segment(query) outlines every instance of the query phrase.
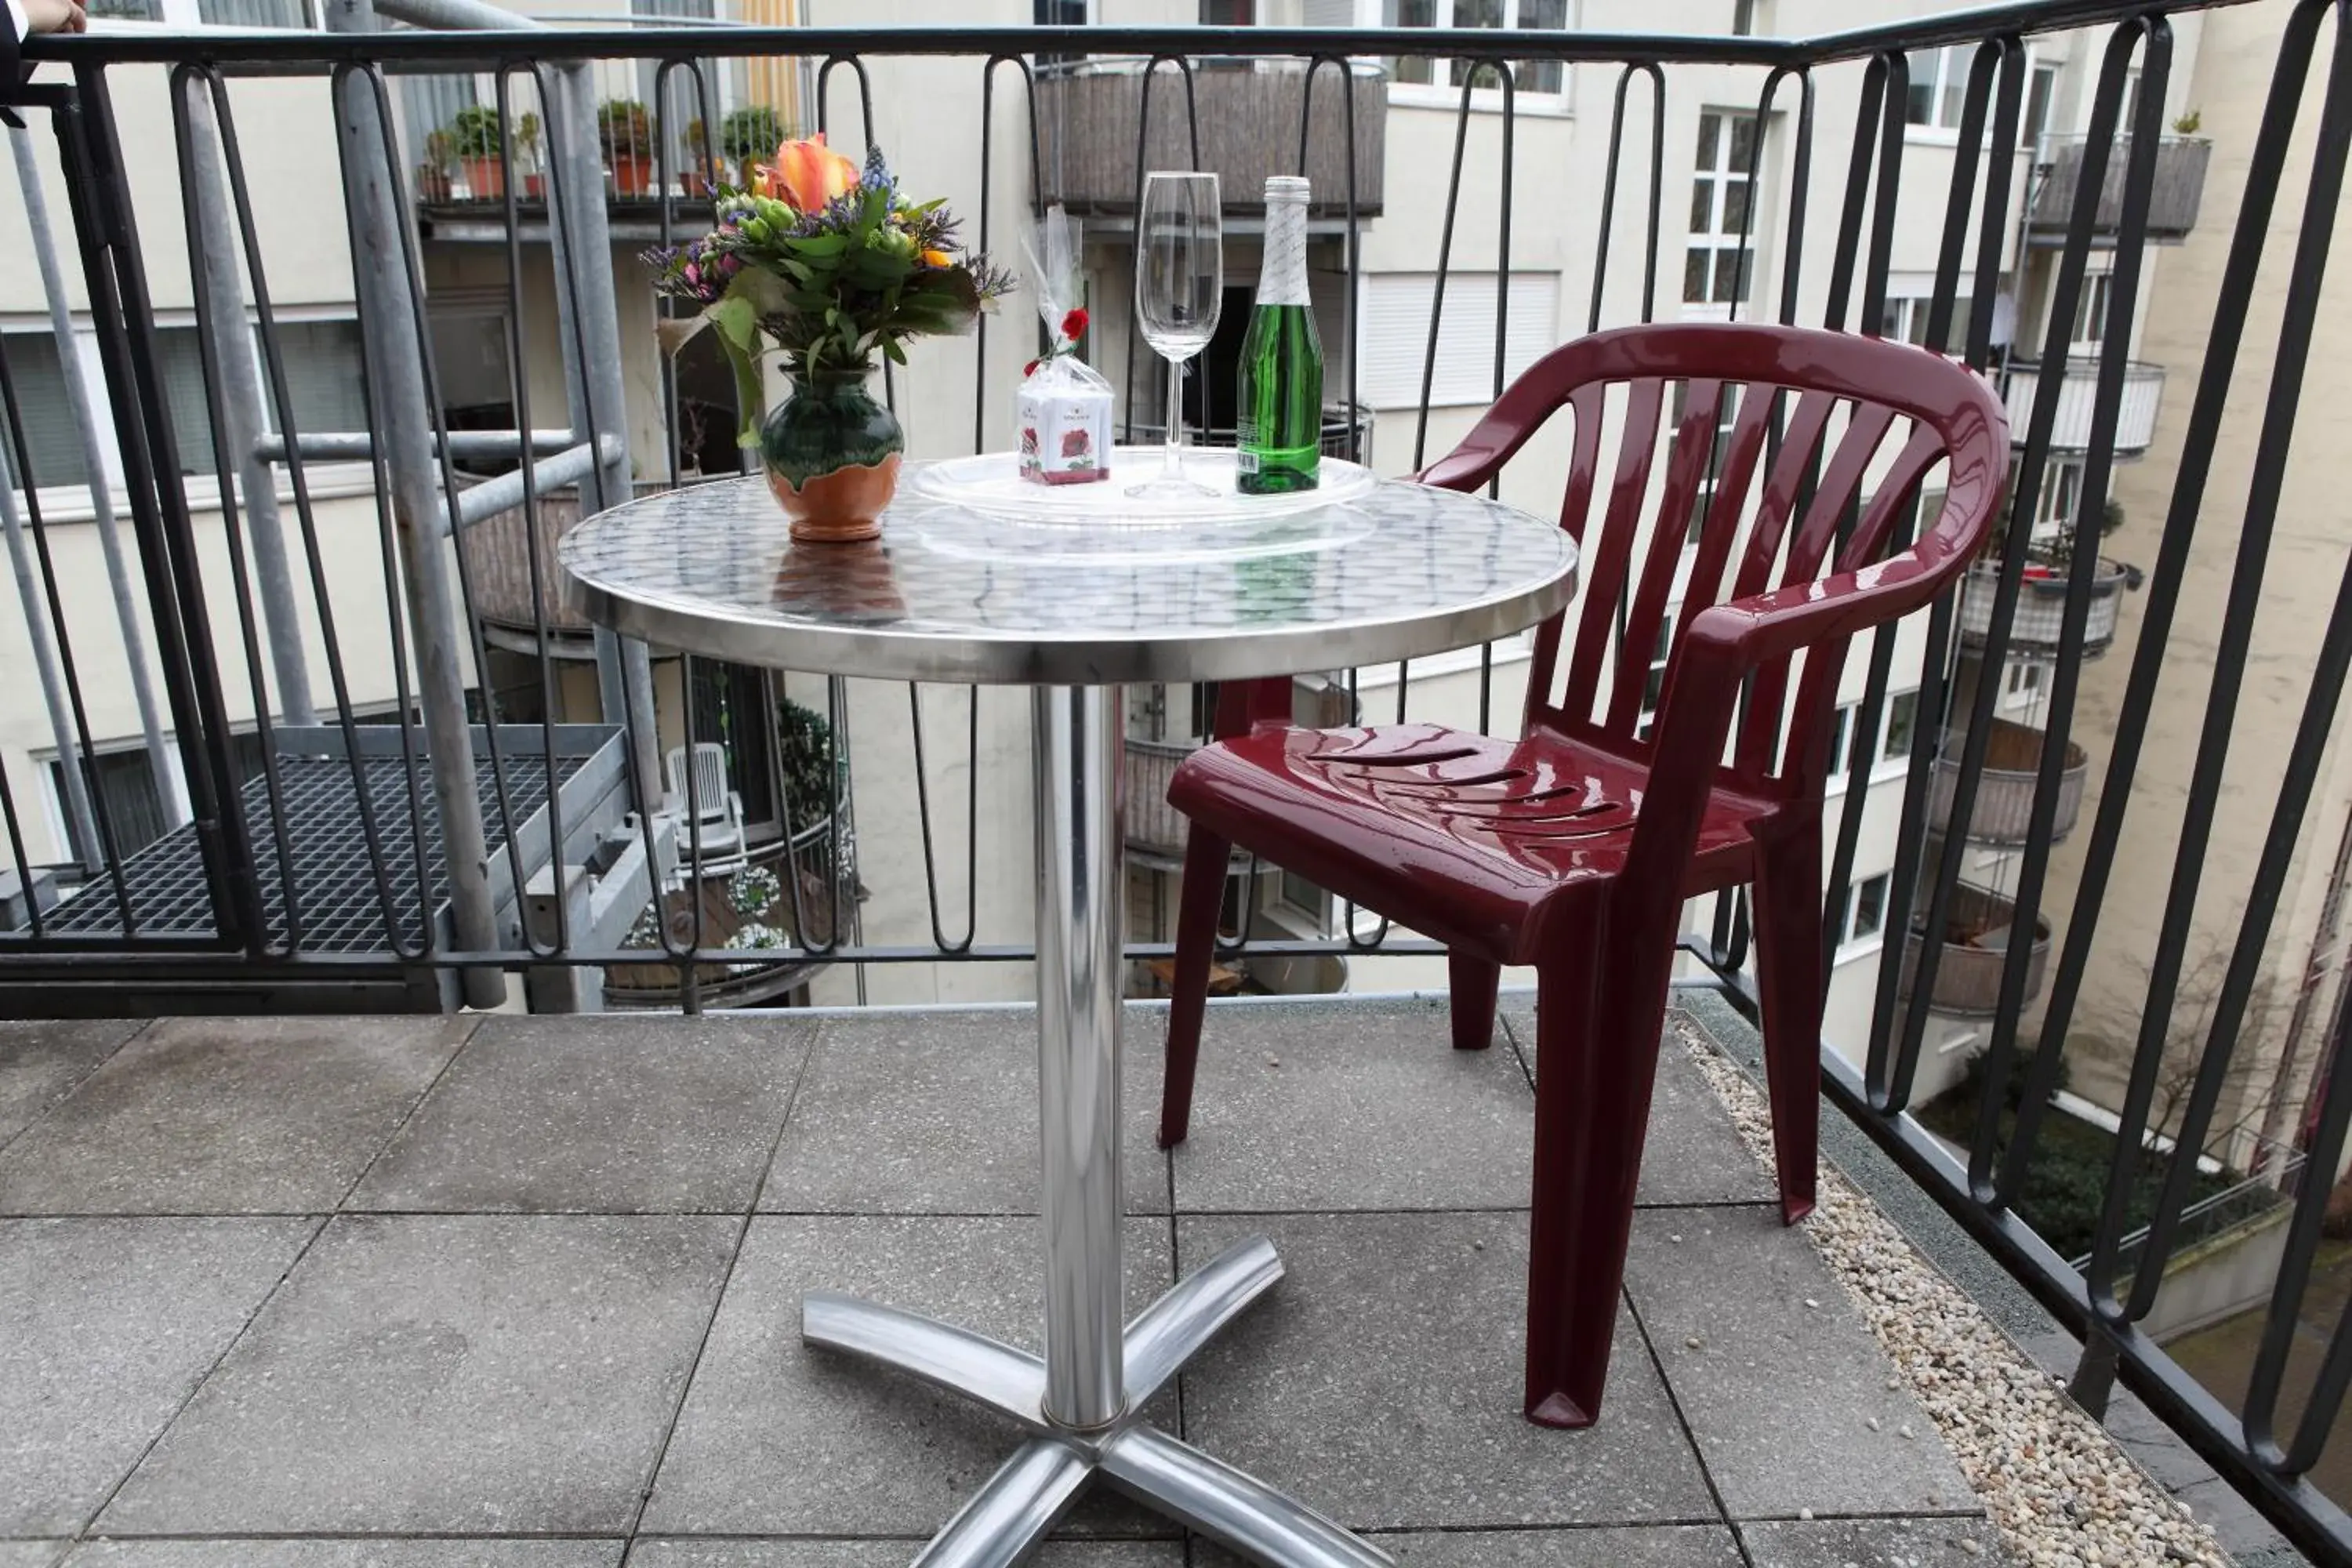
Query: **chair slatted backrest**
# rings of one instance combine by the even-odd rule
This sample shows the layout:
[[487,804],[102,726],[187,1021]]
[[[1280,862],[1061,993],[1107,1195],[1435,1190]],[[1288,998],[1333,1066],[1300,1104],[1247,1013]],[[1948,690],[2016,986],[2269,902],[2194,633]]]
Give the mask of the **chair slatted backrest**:
[[[1564,410],[1573,426],[1560,523],[1584,547],[1582,589],[1564,680],[1554,693],[1564,617],[1539,629],[1530,668],[1526,723],[1640,753],[1651,746],[1644,722],[1668,707],[1690,621],[1710,605],[1757,613],[1793,594],[1829,594],[1841,582],[1864,583],[1904,552],[1940,563],[1975,551],[1990,524],[2006,458],[2005,428],[1988,388],[1965,367],[1909,345],[1824,331],[1755,324],[1673,323],[1598,332],[1552,351],[1517,380],[1457,450],[1423,473],[1424,481],[1466,489],[1486,482],[1544,422]],[[1844,637],[1759,665],[1725,770],[1735,787],[1794,797],[1821,792]],[[1901,525],[1937,468],[1958,476],[1917,544]],[[1665,648],[1664,689],[1655,689],[1654,650]],[[1669,397],[1679,404],[1666,441]]]
[[[697,742],[693,748],[693,805],[698,820],[723,820],[728,815],[728,786],[725,746],[715,742]],[[684,803],[687,799],[686,773],[687,748],[683,745],[669,749],[665,757],[665,771],[669,792]]]

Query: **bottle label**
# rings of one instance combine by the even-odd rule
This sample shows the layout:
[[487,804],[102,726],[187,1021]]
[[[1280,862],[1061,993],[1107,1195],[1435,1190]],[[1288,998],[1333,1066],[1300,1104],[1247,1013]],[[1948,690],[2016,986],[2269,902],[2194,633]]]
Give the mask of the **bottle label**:
[[1309,305],[1307,262],[1307,204],[1304,199],[1268,200],[1261,277],[1255,302],[1262,305]]
[[1244,446],[1237,449],[1235,458],[1236,472],[1253,476],[1260,471],[1260,464],[1258,454]]

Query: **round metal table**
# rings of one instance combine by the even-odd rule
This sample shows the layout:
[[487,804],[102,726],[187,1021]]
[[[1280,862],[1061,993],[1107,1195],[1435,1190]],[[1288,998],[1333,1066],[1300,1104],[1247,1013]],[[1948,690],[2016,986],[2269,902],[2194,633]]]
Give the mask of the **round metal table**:
[[882,1363],[991,1407],[1027,1431],[1029,1438],[916,1559],[919,1564],[1011,1564],[1026,1556],[1096,1475],[1263,1563],[1368,1566],[1391,1561],[1324,1517],[1138,1418],[1154,1392],[1283,1270],[1265,1237],[1240,1242],[1128,1322],[1123,1300],[1118,1095],[1122,951],[1121,685],[1244,679],[1386,662],[1467,646],[1518,631],[1564,606],[1575,591],[1576,547],[1558,527],[1484,499],[1399,481],[1364,481],[1340,495],[1176,521],[1074,519],[1069,497],[1041,495],[1033,515],[961,500],[912,468],[876,542],[853,545],[792,545],[785,520],[756,476],[653,495],[585,520],[558,545],[575,600],[597,624],[663,647],[740,663],[844,677],[1033,686],[1039,874],[1036,920],[1046,1345],[1042,1358],[950,1325],[829,1291],[803,1299],[803,1339]]

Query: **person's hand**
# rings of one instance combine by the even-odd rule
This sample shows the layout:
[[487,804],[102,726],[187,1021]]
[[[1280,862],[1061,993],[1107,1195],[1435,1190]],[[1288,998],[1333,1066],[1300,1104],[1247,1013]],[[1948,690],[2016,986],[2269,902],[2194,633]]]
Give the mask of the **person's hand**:
[[82,0],[22,0],[30,34],[81,33],[87,30],[87,14]]

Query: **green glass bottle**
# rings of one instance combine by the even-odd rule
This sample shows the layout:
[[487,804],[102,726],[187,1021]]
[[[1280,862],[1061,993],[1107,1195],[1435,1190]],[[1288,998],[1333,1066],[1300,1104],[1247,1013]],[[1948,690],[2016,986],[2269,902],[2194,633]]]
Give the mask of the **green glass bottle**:
[[1309,299],[1306,262],[1308,183],[1304,177],[1273,176],[1266,181],[1265,248],[1259,288],[1240,357],[1237,402],[1238,489],[1246,494],[1285,493],[1316,489],[1319,478],[1323,356]]

